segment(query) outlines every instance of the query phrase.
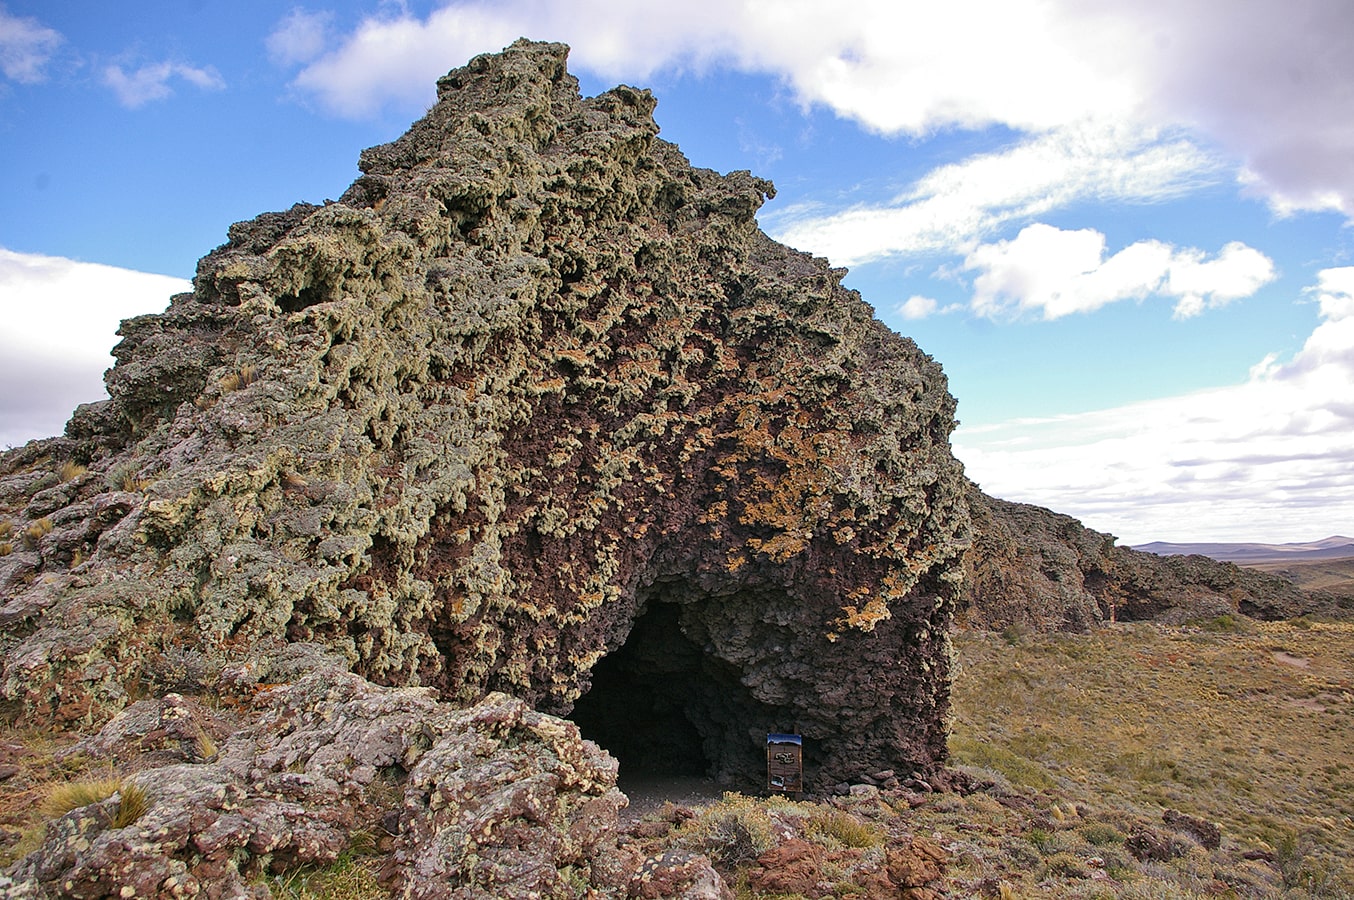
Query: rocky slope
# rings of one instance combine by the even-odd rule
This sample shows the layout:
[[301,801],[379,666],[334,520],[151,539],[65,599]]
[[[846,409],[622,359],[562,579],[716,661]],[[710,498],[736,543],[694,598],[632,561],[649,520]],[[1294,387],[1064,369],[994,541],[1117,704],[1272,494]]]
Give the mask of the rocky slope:
[[811,784],[831,784],[882,770],[933,773],[945,756],[949,623],[970,532],[961,470],[948,449],[954,406],[938,364],[880,323],[826,262],[773,243],[753,219],[772,186],[747,174],[701,171],[657,135],[651,94],[624,86],[583,100],[561,45],[521,42],[441,78],[436,105],[400,139],[361,154],[362,175],[336,203],[298,206],[232,226],[228,243],[201,260],[193,292],[174,297],[167,312],[126,321],[107,382],[112,400],[79,409],[61,438],[29,445],[0,460],[0,515],[12,536],[0,566],[0,686],[13,718],[81,727],[99,724],[127,703],[177,649],[188,645],[215,662],[237,662],[255,648],[314,641],[338,653],[358,676],[382,685],[426,685],[447,701],[470,705],[499,690],[544,713],[565,714],[592,688],[594,728],[629,735],[633,755],[715,772],[736,785],[757,783],[765,732],[803,732]]
[[1077,520],[1040,507],[990,498],[971,484],[968,495],[975,539],[965,558],[965,584],[957,618],[970,627],[996,629],[1017,626],[1038,630],[1082,630],[1107,621],[1155,620],[1172,624],[1238,614],[1259,619],[1281,619],[1315,611],[1333,612],[1333,604],[1306,593],[1284,578],[1195,555],[1163,557],[1116,545],[1114,536],[1086,528]]

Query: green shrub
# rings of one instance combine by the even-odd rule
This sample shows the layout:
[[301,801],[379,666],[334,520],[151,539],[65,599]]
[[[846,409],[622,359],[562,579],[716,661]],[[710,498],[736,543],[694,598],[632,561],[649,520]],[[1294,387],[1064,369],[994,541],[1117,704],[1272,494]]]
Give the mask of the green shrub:
[[1117,828],[1111,824],[1102,822],[1094,822],[1082,826],[1077,830],[1087,842],[1093,845],[1100,846],[1111,844],[1122,844],[1126,836]]

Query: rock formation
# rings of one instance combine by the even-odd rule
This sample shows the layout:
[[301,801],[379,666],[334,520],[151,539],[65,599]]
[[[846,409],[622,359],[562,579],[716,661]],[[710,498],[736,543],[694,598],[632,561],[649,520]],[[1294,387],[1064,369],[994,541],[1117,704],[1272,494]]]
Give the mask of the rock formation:
[[0,464],[0,516],[12,536],[0,566],[0,688],[13,713],[34,721],[96,726],[130,701],[130,694],[183,646],[219,661],[287,642],[316,642],[343,656],[353,673],[379,685],[426,685],[448,702],[473,705],[497,690],[547,714],[572,713],[626,764],[718,774],[734,785],[755,786],[766,732],[801,731],[809,783],[823,786],[875,771],[934,772],[945,756],[949,622],[970,534],[961,470],[948,449],[954,406],[938,364],[881,324],[827,263],[772,242],[753,218],[773,186],[748,174],[698,170],[658,135],[649,92],[622,87],[583,100],[561,45],[520,42],[441,78],[436,105],[400,139],[361,154],[361,176],[336,203],[297,206],[232,226],[227,243],[201,260],[192,292],[175,296],[166,312],[125,321],[107,382],[111,400],[79,408],[63,436],[8,453]]
[[1040,507],[990,498],[971,485],[967,500],[973,520],[974,541],[966,556],[963,596],[957,615],[961,622],[972,627],[995,629],[1017,626],[1040,630],[1083,630],[1107,621],[1153,620],[1176,624],[1237,614],[1260,619],[1289,618],[1322,607],[1321,599],[1310,596],[1280,577],[1199,556],[1159,556],[1116,545],[1114,536],[1089,529],[1073,518]]
[[[616,763],[567,722],[532,711],[520,700],[495,693],[464,709],[437,702],[428,688],[382,688],[348,672],[310,645],[292,645],[281,656],[294,682],[271,688],[254,680],[270,671],[254,663],[225,671],[219,694],[244,701],[254,719],[215,749],[205,736],[195,745],[213,747],[207,758],[194,748],[148,760],[172,723],[200,736],[208,734],[191,705],[175,694],[131,705],[75,751],[143,770],[126,778],[108,799],[72,810],[47,826],[42,846],[12,869],[10,883],[0,877],[0,897],[270,897],[268,874],[333,863],[356,843],[366,842],[386,859],[380,881],[399,896],[425,898],[506,898],[625,895],[630,874],[640,864],[617,850],[618,811],[626,800],[615,787]],[[144,812],[120,818],[133,794],[144,797]]]

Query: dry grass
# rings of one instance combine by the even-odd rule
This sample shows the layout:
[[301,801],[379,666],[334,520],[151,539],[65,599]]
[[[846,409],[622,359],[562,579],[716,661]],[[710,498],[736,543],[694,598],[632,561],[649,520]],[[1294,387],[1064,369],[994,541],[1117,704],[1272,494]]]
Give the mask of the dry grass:
[[726,793],[722,801],[703,808],[695,818],[684,824],[680,832],[680,843],[689,849],[705,854],[724,871],[733,871],[752,862],[775,844],[775,828],[765,803],[738,793]]
[[274,878],[267,885],[273,897],[288,900],[384,900],[392,895],[377,882],[378,861],[368,858],[343,855],[333,864],[325,867],[299,870]]
[[37,548],[41,538],[51,532],[54,526],[50,518],[44,517],[30,523],[22,532],[23,542],[26,548],[32,550]]
[[57,472],[59,480],[63,483],[67,483],[75,480],[86,474],[88,470],[86,466],[82,465],[71,460],[67,460],[61,464]]
[[110,490],[132,493],[142,492],[151,484],[151,480],[140,476],[138,464],[131,460],[126,460],[110,468],[105,476],[105,482]]
[[1354,596],[1354,559],[1345,558],[1332,560],[1291,561],[1250,565],[1246,566],[1282,576],[1304,590],[1317,590],[1328,591],[1345,596]]
[[118,809],[109,826],[114,829],[127,827],[139,820],[149,808],[149,799],[143,788],[134,782],[118,778],[109,778],[62,783],[54,785],[38,809],[45,819],[56,819],[76,809],[102,802],[113,796],[118,795]]
[[254,383],[259,376],[256,367],[251,364],[246,364],[241,366],[234,372],[228,374],[222,378],[219,384],[221,393],[228,393],[242,389]]
[[[956,762],[985,769],[1014,785],[1154,822],[1169,807],[1222,825],[1225,849],[1275,854],[1289,890],[1307,889],[1319,897],[1354,889],[1354,810],[1350,805],[1354,781],[1354,624],[1300,623],[1246,623],[1245,630],[1121,626],[1086,635],[1025,636],[1013,644],[992,634],[964,633],[955,637],[960,669],[955,682],[952,751]],[[1080,833],[1086,843],[1113,847],[1113,833],[1103,821]]]

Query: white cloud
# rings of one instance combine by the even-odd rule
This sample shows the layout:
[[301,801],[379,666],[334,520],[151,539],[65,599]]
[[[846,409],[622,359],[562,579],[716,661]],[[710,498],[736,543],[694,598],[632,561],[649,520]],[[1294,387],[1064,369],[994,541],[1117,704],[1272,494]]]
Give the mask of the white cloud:
[[1047,321],[1075,313],[1090,312],[1114,302],[1157,295],[1176,297],[1175,315],[1182,319],[1252,294],[1275,277],[1273,264],[1264,254],[1238,242],[1229,243],[1212,260],[1195,248],[1179,250],[1158,241],[1139,241],[1107,258],[1105,235],[1092,229],[1064,230],[1038,223],[1024,227],[1016,238],[978,246],[965,257],[964,268],[980,272],[974,279],[973,311],[991,318],[1038,311]]
[[1132,544],[1156,540],[1305,540],[1346,532],[1354,518],[1354,359],[1354,268],[1324,269],[1314,289],[1324,318],[1291,361],[1263,360],[1243,384],[1090,413],[959,429],[953,442],[971,477],[994,496],[1035,503],[1079,517],[1089,526],[1114,533]]
[[1262,253],[1240,242],[1229,242],[1215,259],[1207,260],[1201,250],[1179,251],[1171,260],[1163,293],[1180,298],[1174,312],[1179,319],[1197,315],[1207,308],[1218,308],[1240,298],[1249,296],[1276,277],[1273,263]]
[[411,108],[426,106],[433,98],[435,80],[453,67],[464,64],[472,55],[499,49],[518,37],[524,23],[514,23],[511,3],[500,8],[471,5],[449,6],[433,12],[425,21],[402,12],[396,17],[375,17],[364,20],[336,49],[311,62],[297,76],[293,85],[317,97],[323,106],[336,114],[357,118],[373,115],[388,103]]
[[1354,6],[1340,0],[1256,0],[1224,9],[1209,0],[1144,0],[1122,6],[1122,15],[1163,48],[1136,62],[1150,75],[1144,104],[1154,115],[1194,126],[1234,153],[1242,161],[1251,192],[1266,198],[1280,212],[1329,209],[1354,217],[1354,61]]
[[931,4],[870,0],[837,5],[814,0],[743,0],[653,4],[619,0],[500,0],[496,2],[447,2],[423,18],[401,12],[366,19],[337,47],[302,70],[295,84],[341,115],[368,116],[392,101],[415,109],[432,99],[432,79],[480,52],[496,50],[521,34],[571,42],[574,64],[610,78],[641,79],[660,69],[699,69],[720,64],[780,77],[805,104],[821,104],[878,132],[926,136],[944,128],[1000,125],[1031,135],[1063,130],[1090,119],[1111,119],[1153,132],[1187,129],[1225,150],[1254,190],[1280,210],[1337,209],[1354,217],[1354,53],[1350,52],[1354,7],[1337,0],[1257,0],[1222,11],[1214,0],[1143,0],[1134,3],[1088,4],[1067,0],[959,0]]
[[102,375],[113,362],[109,352],[117,341],[116,330],[125,317],[163,310],[172,294],[191,289],[190,281],[62,258],[21,253],[0,248],[0,313],[6,325],[0,332],[0,402],[0,448],[59,433],[76,405],[105,397]]
[[933,170],[891,203],[858,207],[835,213],[792,209],[762,216],[766,229],[780,241],[832,259],[835,264],[848,266],[892,257],[943,252],[962,253],[1003,226],[1082,201],[1154,202],[1176,197],[1217,178],[1217,162],[1184,138],[1169,139],[1100,122],[1084,121],[1075,126],[1021,141],[1006,150],[980,155]]
[[0,5],[0,69],[8,79],[21,83],[36,83],[45,79],[44,68],[63,39],[60,33],[42,24],[34,18],[12,16]]
[[220,75],[211,67],[201,68],[170,62],[142,65],[133,72],[127,72],[119,65],[108,65],[103,72],[103,83],[114,91],[122,105],[132,109],[138,108],[151,101],[164,99],[173,95],[170,79],[179,78],[203,90],[221,90],[226,86]]
[[333,16],[330,12],[313,13],[297,8],[277,24],[265,42],[271,60],[277,65],[288,66],[309,62],[322,55],[328,43]]
[[910,320],[916,320],[923,319],[935,314],[939,306],[938,301],[933,298],[918,295],[914,295],[898,306],[897,312],[904,318]]

